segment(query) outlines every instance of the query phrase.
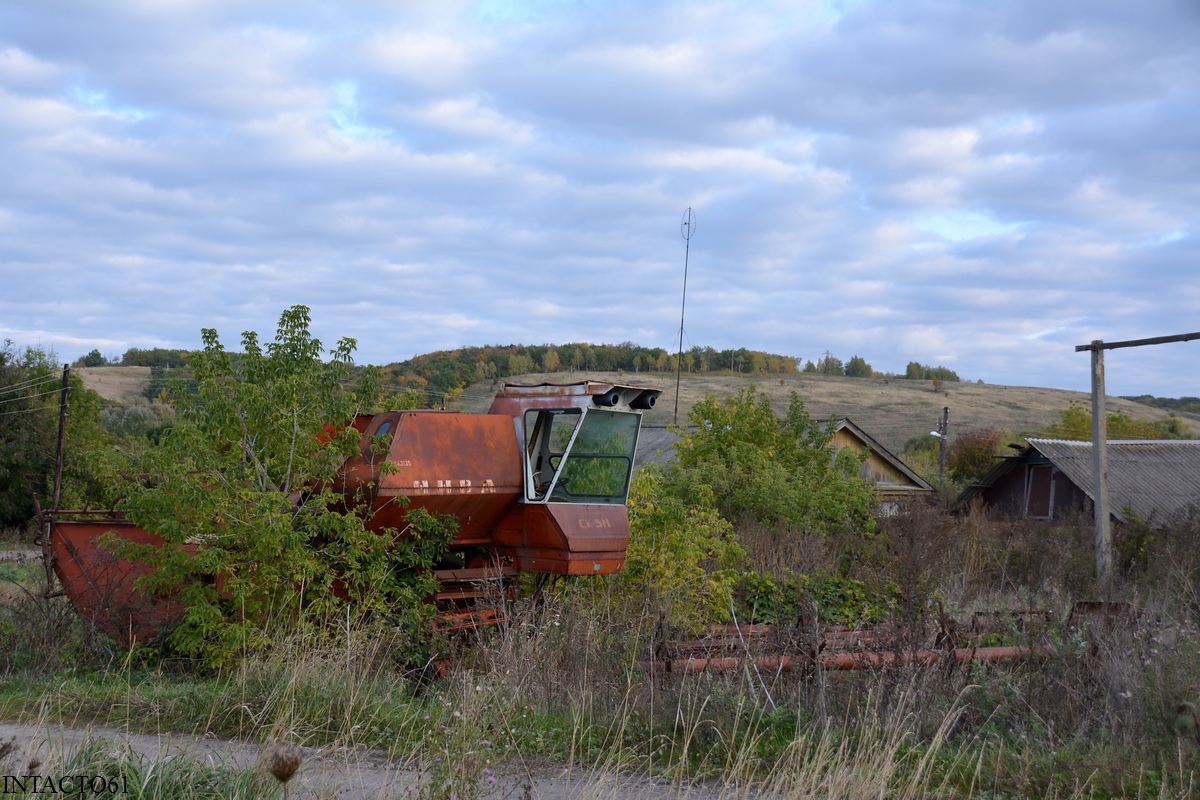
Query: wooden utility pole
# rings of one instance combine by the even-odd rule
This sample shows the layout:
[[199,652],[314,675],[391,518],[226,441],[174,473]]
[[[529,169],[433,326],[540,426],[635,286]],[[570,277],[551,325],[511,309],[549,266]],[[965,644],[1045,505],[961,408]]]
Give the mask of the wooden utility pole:
[[1092,353],[1091,367],[1093,458],[1094,481],[1093,494],[1097,575],[1101,596],[1107,600],[1111,591],[1112,557],[1112,547],[1110,521],[1111,515],[1108,492],[1107,422],[1105,380],[1103,350],[1190,341],[1200,339],[1200,332],[1109,343],[1094,339],[1090,344],[1076,346],[1075,352],[1088,351]]
[[60,508],[62,476],[64,462],[65,430],[68,414],[69,372],[69,364],[64,364],[60,400],[60,415],[58,429],[54,483],[52,505],[52,514],[56,514]]
[[39,525],[44,524],[45,528],[40,534],[43,562],[46,578],[44,597],[48,599],[55,596],[53,567],[54,555],[52,540],[53,526],[57,516],[61,500],[62,478],[65,456],[65,431],[68,415],[69,377],[70,371],[69,364],[64,364],[60,400],[60,412],[57,441],[52,503],[49,515],[43,515],[36,493],[33,499],[38,511]]

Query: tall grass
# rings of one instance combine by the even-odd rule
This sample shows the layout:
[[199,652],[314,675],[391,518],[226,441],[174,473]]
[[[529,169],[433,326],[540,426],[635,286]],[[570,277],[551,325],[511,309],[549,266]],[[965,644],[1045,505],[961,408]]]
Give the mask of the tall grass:
[[6,797],[84,796],[99,797],[105,796],[129,798],[133,800],[256,800],[279,797],[281,791],[276,781],[263,770],[219,761],[176,750],[160,758],[153,758],[104,737],[88,736],[73,745],[51,735],[43,746],[18,745],[15,739],[0,743],[0,775],[8,776],[0,791]]
[[[973,610],[1040,607],[1051,612],[1051,624],[1033,633],[1012,623],[990,634],[1005,643],[1053,646],[1039,659],[1023,663],[916,666],[881,671],[652,674],[643,666],[654,654],[657,611],[613,582],[573,583],[510,608],[510,625],[442,645],[449,672],[435,681],[413,669],[407,641],[379,624],[279,633],[271,651],[247,655],[237,668],[213,674],[169,660],[114,657],[66,630],[70,648],[19,664],[9,661],[0,691],[0,715],[150,732],[171,731],[339,749],[380,748],[416,775],[420,794],[429,798],[470,798],[537,787],[540,763],[566,764],[582,796],[630,796],[638,791],[620,776],[639,772],[686,793],[785,798],[1068,797],[1184,798],[1193,796],[1200,763],[1200,591],[1190,529],[1123,532],[1124,570],[1117,588],[1130,613],[1072,620],[1070,606],[1092,586],[1084,528],[1062,531],[1039,524],[993,523],[978,515],[954,519],[931,511],[888,522],[870,559],[854,566],[856,578],[901,584],[907,601],[894,622],[906,631],[900,647],[932,647],[936,636],[967,643]],[[790,551],[796,563],[829,564],[828,543],[807,542]],[[771,540],[787,532],[759,531],[756,548],[766,566]]]

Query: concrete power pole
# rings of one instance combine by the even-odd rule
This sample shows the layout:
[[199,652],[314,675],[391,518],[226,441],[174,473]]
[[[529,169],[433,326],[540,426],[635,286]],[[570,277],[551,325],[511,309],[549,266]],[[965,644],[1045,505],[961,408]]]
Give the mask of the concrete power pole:
[[939,423],[939,478],[944,484],[948,426],[949,407],[943,407],[942,412],[942,417]]
[[1101,596],[1107,600],[1112,589],[1112,543],[1109,517],[1111,513],[1108,492],[1107,418],[1105,396],[1105,371],[1103,350],[1199,340],[1200,332],[1107,343],[1095,339],[1089,344],[1075,346],[1075,352],[1091,351],[1091,390],[1093,467],[1094,473],[1093,497],[1097,577]]
[[1112,546],[1108,489],[1107,419],[1103,343],[1099,340],[1093,340],[1091,358],[1091,396],[1093,451],[1095,541],[1097,572],[1101,597],[1107,601],[1111,588],[1111,558]]

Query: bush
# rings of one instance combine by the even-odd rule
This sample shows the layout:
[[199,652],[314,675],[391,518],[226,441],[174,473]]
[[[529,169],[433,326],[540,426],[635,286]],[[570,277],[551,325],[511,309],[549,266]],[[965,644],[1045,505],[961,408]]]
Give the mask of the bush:
[[848,529],[868,538],[873,530],[874,484],[857,476],[865,455],[855,455],[847,448],[835,454],[831,451],[832,423],[823,427],[808,415],[801,400],[793,391],[786,417],[776,418],[767,399],[751,387],[720,403],[710,396],[693,407],[689,417],[696,430],[684,434],[676,445],[679,460],[667,473],[669,491],[684,499],[699,496],[700,487],[709,487],[722,516],[735,524],[751,521],[768,526],[784,522],[795,530],[828,535]]
[[995,466],[997,457],[1003,453],[1012,437],[1010,431],[992,428],[966,430],[958,435],[946,450],[946,471],[957,484],[964,486],[983,476]]
[[[143,591],[178,596],[186,608],[184,620],[171,634],[171,644],[180,650],[224,665],[271,643],[271,628],[321,622],[328,613],[340,615],[348,604],[357,615],[379,615],[422,631],[433,609],[423,602],[437,587],[429,570],[447,550],[456,529],[455,520],[418,510],[409,514],[407,532],[369,530],[365,497],[348,497],[332,487],[343,459],[359,452],[359,437],[351,422],[381,394],[376,372],[359,373],[353,389],[348,385],[354,341],[345,339],[322,361],[321,343],[310,335],[308,309],[298,305],[282,314],[275,341],[263,347],[253,332],[243,334],[244,355],[235,361],[223,348],[215,330],[203,330],[204,349],[189,358],[199,386],[198,396],[181,398],[176,422],[157,445],[144,452],[137,466],[149,479],[129,490],[120,507],[141,526],[164,537],[167,546],[136,545],[110,538],[109,545],[124,557],[145,562],[152,570],[139,581]],[[200,543],[194,555],[183,545]]]

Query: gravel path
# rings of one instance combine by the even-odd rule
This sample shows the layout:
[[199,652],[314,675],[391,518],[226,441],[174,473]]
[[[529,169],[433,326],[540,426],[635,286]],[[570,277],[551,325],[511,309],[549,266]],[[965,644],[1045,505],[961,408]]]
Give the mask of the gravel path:
[[[9,754],[5,764],[25,765],[35,756],[44,763],[54,764],[62,754],[71,752],[89,739],[101,739],[156,763],[183,754],[195,761],[239,769],[263,769],[269,746],[175,734],[146,735],[101,728],[82,729],[0,722],[0,750],[10,741],[18,750]],[[577,770],[553,766],[526,767],[508,763],[496,769],[496,784],[481,787],[480,797],[525,800],[598,800],[602,798],[630,798],[636,800],[669,800],[682,797],[691,800],[729,800],[758,796],[743,789],[705,784],[677,786],[660,784],[641,776],[623,776],[596,770]],[[384,751],[362,750],[349,751],[326,748],[304,748],[304,762],[289,786],[291,800],[383,800],[416,796],[421,784],[422,774],[388,758]]]

